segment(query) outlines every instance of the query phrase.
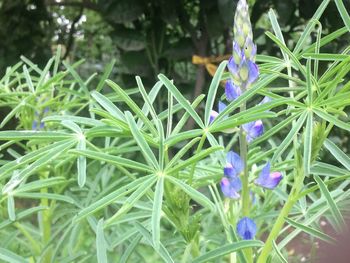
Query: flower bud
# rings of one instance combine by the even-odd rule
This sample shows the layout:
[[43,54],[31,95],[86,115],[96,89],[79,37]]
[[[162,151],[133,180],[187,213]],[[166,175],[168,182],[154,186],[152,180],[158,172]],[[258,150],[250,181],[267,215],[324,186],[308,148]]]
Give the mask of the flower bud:
[[254,238],[256,234],[257,230],[257,228],[255,222],[251,219],[247,217],[243,217],[237,224],[237,232],[240,237],[245,240],[250,240]]
[[262,170],[259,176],[255,181],[254,183],[257,185],[271,190],[275,188],[283,178],[282,174],[279,172],[274,172],[270,173],[270,163],[268,162]]

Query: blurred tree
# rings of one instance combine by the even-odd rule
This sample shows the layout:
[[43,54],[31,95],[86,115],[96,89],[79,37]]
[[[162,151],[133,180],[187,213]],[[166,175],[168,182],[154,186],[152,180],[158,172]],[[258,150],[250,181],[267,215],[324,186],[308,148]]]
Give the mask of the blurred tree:
[[1,0],[0,3],[0,58],[0,73],[3,74],[6,66],[17,63],[19,59],[20,55],[24,55],[38,63],[46,63],[47,59],[51,56],[51,41],[53,30],[51,16],[48,12],[44,0]]

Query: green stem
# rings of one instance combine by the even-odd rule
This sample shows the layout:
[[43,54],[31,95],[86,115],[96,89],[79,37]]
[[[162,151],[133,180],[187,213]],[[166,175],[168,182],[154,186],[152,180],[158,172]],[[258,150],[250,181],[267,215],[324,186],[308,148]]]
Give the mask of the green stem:
[[[249,177],[249,174],[247,158],[248,147],[246,138],[246,134],[242,126],[241,125],[240,130],[239,138],[240,146],[240,156],[243,162],[244,169],[243,171],[243,175],[241,176],[242,180],[242,208],[243,216],[245,217],[249,217],[250,203]],[[249,263],[253,262],[252,249],[248,248],[243,250],[247,259]],[[240,112],[242,112],[246,110],[246,103],[244,102],[240,108]]]
[[285,218],[287,217],[295,203],[298,199],[298,195],[300,191],[304,177],[304,175],[302,171],[300,174],[296,173],[296,179],[292,187],[291,192],[278,217],[267,239],[260,255],[258,259],[257,263],[263,263],[267,262],[267,259],[270,254],[271,251],[273,246],[273,241],[276,240],[285,222]]
[[28,240],[31,245],[31,247],[33,251],[34,255],[40,255],[41,250],[42,250],[40,246],[34,239],[32,236],[20,223],[16,222],[15,221],[14,225],[17,229],[21,231],[22,233]]
[[[50,240],[51,236],[51,211],[49,201],[47,198],[42,198],[41,201],[41,205],[44,206],[48,207],[48,209],[45,209],[42,213],[42,240],[43,245],[46,246]],[[51,252],[47,252],[43,261],[44,262],[50,262],[51,260]],[[48,178],[49,174],[48,172],[44,172],[42,173],[41,174],[41,178],[45,179]],[[41,188],[41,193],[47,193],[49,189],[45,188]]]

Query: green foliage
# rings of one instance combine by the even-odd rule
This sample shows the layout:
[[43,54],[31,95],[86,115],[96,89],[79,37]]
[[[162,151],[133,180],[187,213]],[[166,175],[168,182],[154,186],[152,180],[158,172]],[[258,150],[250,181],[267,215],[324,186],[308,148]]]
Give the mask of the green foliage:
[[[208,90],[208,96],[201,95],[192,102],[177,86],[177,82],[162,74],[158,75],[159,80],[152,88],[137,76],[133,85],[137,89],[124,89],[109,78],[115,61],[110,62],[103,73],[85,77],[80,74],[82,61],[72,64],[60,60],[60,50],[42,69],[25,57],[17,64],[8,68],[0,81],[0,107],[9,109],[9,113],[1,120],[1,128],[13,122],[17,127],[0,131],[0,182],[2,190],[0,197],[0,259],[9,262],[153,262],[205,262],[236,257],[242,261],[246,260],[242,249],[252,248],[263,259],[266,254],[285,263],[286,247],[301,231],[307,233],[310,237],[332,242],[332,238],[322,232],[318,225],[321,218],[325,218],[339,231],[344,223],[342,212],[346,211],[349,200],[350,159],[332,135],[336,131],[349,132],[347,111],[349,90],[348,76],[350,69],[349,46],[340,54],[331,54],[327,48],[336,38],[349,33],[345,27],[326,35],[319,29],[313,39],[313,33],[329,3],[325,0],[321,4],[292,50],[273,10],[268,13],[274,33],[267,33],[271,45],[280,50],[281,57],[258,56],[261,75],[260,80],[235,101],[230,102],[213,123],[208,122],[210,114],[222,92],[220,81],[227,79],[224,61],[219,67]],[[258,240],[244,241],[238,240],[232,226],[236,223],[241,204],[223,198],[216,187],[222,176],[226,149],[237,148],[236,135],[239,125],[263,118],[266,128],[265,134],[249,144],[248,165],[253,167],[252,179],[266,161],[272,159],[274,168],[285,175],[277,191],[268,191],[252,186],[252,195],[257,199],[249,214],[257,221],[259,232],[256,239],[269,236],[264,242]],[[106,5],[103,10],[119,24],[134,21],[146,7],[135,0]],[[346,27],[348,20],[341,1],[336,1]],[[130,3],[135,3],[134,7],[122,14],[115,11]],[[269,96],[273,101],[260,105],[256,105],[262,96]],[[242,111],[237,111],[242,103],[255,106]],[[334,163],[323,156],[326,151],[332,153]],[[208,2],[204,7],[208,12],[216,9]],[[133,53],[142,48],[134,40]],[[173,15],[167,12],[166,22],[171,23]],[[228,4],[228,1],[218,1],[220,5]],[[187,124],[193,120],[194,128]],[[221,133],[230,130],[233,134]]]

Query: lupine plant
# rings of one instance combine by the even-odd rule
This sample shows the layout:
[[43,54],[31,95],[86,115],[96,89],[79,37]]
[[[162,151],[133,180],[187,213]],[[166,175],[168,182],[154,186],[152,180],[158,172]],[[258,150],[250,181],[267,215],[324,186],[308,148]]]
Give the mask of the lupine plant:
[[[300,262],[299,255],[289,256],[288,245],[296,238],[309,245],[311,251],[315,250],[314,239],[333,244],[335,238],[323,232],[320,223],[321,219],[338,232],[345,228],[344,216],[349,208],[350,159],[333,138],[339,130],[350,131],[346,107],[350,105],[350,61],[350,45],[336,54],[324,53],[323,49],[338,37],[350,34],[350,17],[341,0],[334,1],[346,26],[326,35],[319,20],[331,0],[323,0],[294,47],[285,43],[275,12],[271,9],[268,14],[273,32],[265,32],[271,41],[281,49],[280,57],[259,54],[252,32],[247,1],[239,0],[233,25],[232,57],[220,64],[206,94],[200,95],[192,102],[188,101],[179,90],[173,80],[161,74],[153,87],[144,87],[141,78],[136,77],[136,88],[124,89],[109,79],[114,65],[113,60],[101,75],[95,74],[85,80],[78,74],[81,61],[72,65],[60,60],[60,49],[42,70],[26,58],[8,69],[0,81],[0,106],[9,112],[1,119],[0,172],[0,260],[7,262],[257,262]],[[196,123],[192,130],[187,123],[191,119]],[[7,128],[10,123],[17,125],[12,131]],[[305,253],[304,257],[314,257],[314,253]],[[301,237],[299,233],[306,233],[308,237]]]

